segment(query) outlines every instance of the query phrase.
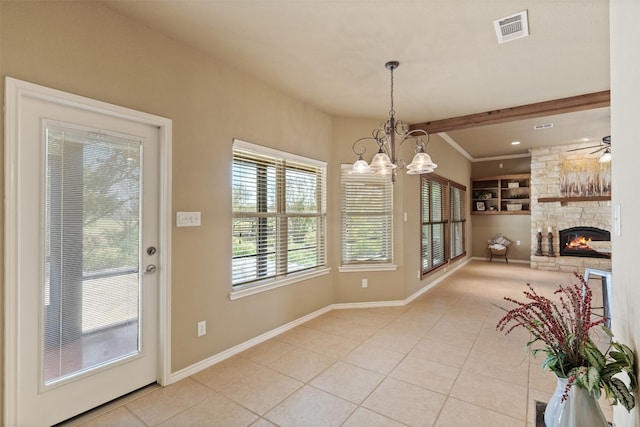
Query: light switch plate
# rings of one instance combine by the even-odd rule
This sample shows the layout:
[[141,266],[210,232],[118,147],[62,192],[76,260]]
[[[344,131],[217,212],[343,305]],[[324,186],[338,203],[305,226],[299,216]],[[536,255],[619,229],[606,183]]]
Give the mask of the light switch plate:
[[176,212],[176,227],[184,227],[201,226],[201,212]]

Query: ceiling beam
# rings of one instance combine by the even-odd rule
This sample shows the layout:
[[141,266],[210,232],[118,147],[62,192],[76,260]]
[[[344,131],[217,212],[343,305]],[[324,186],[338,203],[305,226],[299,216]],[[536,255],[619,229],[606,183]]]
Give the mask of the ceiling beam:
[[421,129],[431,133],[445,132],[479,126],[496,124],[525,119],[554,115],[610,106],[610,90],[531,104],[456,117],[452,118],[414,124],[410,125],[410,130]]

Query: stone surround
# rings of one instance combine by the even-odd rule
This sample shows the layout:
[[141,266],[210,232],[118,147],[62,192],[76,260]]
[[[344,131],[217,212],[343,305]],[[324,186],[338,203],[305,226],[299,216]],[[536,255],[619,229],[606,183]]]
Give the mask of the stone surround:
[[[531,257],[531,269],[537,269],[559,271],[574,271],[583,272],[586,267],[605,269],[611,269],[611,259],[603,258],[573,257],[559,256],[559,230],[578,226],[595,227],[612,232],[612,214],[610,201],[552,202],[539,203],[537,199],[548,197],[560,197],[560,173],[562,161],[576,159],[589,155],[592,150],[576,151],[568,154],[567,150],[594,145],[585,143],[568,146],[561,146],[540,148],[531,150],[531,231],[532,238]],[[536,257],[537,243],[537,229],[542,229],[542,250],[545,255]],[[554,256],[548,256],[548,226],[552,229]]]

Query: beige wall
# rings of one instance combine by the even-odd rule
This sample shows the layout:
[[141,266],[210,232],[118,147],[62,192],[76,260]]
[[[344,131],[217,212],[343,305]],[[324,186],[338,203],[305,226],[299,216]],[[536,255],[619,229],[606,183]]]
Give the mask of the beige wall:
[[[420,180],[418,175],[406,175],[404,171],[399,171],[393,192],[394,204],[394,261],[398,266],[398,270],[377,273],[365,272],[336,272],[334,276],[334,294],[336,303],[401,300],[413,294],[445,273],[445,269],[441,269],[423,280],[417,279],[420,268]],[[352,151],[353,141],[369,135],[387,117],[383,116],[378,120],[335,118],[333,122],[334,152],[331,176],[338,178],[340,163],[352,164],[356,158]],[[426,150],[438,166],[436,173],[444,177],[468,186],[470,178],[470,162],[437,135],[432,135]],[[339,266],[341,261],[340,244],[340,230],[339,225],[333,231],[332,240],[336,245],[331,252],[332,265]],[[340,219],[340,196],[339,179],[331,193],[336,218]],[[414,148],[403,145],[400,150],[400,158],[410,161]],[[369,142],[365,158],[369,161],[376,151],[376,146]],[[362,288],[361,282],[365,277],[368,281],[368,288]],[[403,220],[406,211],[408,221]],[[402,118],[400,109],[397,115]],[[466,247],[470,247],[469,240]]]
[[527,173],[531,172],[530,156],[516,158],[495,160],[477,161],[472,163],[471,170],[472,178],[480,178],[492,176]]
[[[640,169],[637,162],[640,157],[640,128],[637,123],[640,112],[640,51],[637,47],[637,42],[640,38],[640,28],[636,21],[640,13],[640,3],[636,0],[611,0],[610,6],[611,50],[611,120],[613,148],[612,171],[612,208],[620,206],[621,234],[612,233],[613,255],[613,292],[612,327],[617,339],[629,345],[639,356],[640,350],[640,264],[638,260],[638,241],[640,237],[640,194],[637,184],[640,180]],[[614,423],[620,427],[640,427],[640,408],[636,393],[636,407],[630,415],[621,407],[614,409]]]
[[[197,51],[139,25],[96,2],[1,2],[0,7],[0,74],[168,118],[173,121],[173,211],[201,211],[202,227],[172,229],[172,373],[185,368],[238,344],[334,303],[401,300],[436,279],[443,270],[423,282],[415,278],[419,263],[418,214],[418,177],[401,177],[396,185],[395,256],[400,267],[397,272],[370,274],[368,292],[362,292],[359,276],[336,273],[340,258],[339,163],[353,161],[351,145],[354,138],[369,134],[379,120],[335,119]],[[233,137],[329,162],[328,245],[331,274],[231,302],[227,296],[230,288],[231,168],[231,142]],[[469,162],[435,136],[428,150],[439,165],[438,174],[468,185],[470,173]],[[196,337],[196,322],[207,320],[207,336]],[[408,213],[408,222],[402,222],[403,211]]]
[[[332,118],[202,54],[146,29],[94,2],[2,2],[2,76],[8,76],[159,115],[173,119],[173,211],[202,211],[202,227],[172,229],[172,371],[177,371],[235,345],[332,303],[331,274],[266,293],[233,301],[227,297],[230,288],[231,172],[231,144],[233,137],[326,161],[330,160]],[[196,337],[196,322],[207,320],[207,335],[201,338]]]

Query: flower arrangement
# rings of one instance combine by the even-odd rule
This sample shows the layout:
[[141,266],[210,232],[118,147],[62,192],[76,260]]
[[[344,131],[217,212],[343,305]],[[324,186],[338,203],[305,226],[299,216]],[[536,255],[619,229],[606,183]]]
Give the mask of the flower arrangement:
[[[538,294],[530,284],[524,294],[528,302],[521,302],[505,296],[505,300],[516,305],[497,323],[497,329],[508,334],[516,328],[523,327],[530,332],[532,339],[526,344],[527,348],[534,356],[540,352],[546,353],[546,358],[542,364],[543,368],[553,371],[559,378],[568,378],[568,383],[563,399],[567,396],[569,388],[574,385],[584,388],[595,397],[599,398],[603,389],[613,405],[619,402],[629,411],[635,407],[635,399],[632,393],[637,390],[637,379],[635,365],[634,352],[626,345],[613,341],[613,333],[604,325],[606,318],[592,320],[592,292],[582,275],[574,273],[579,283],[559,287],[554,294],[559,296],[558,301],[554,301],[547,297]],[[591,339],[591,331],[598,326],[602,328],[608,336],[610,341],[606,351],[602,352]],[[625,384],[616,374],[627,373],[629,385]]]

